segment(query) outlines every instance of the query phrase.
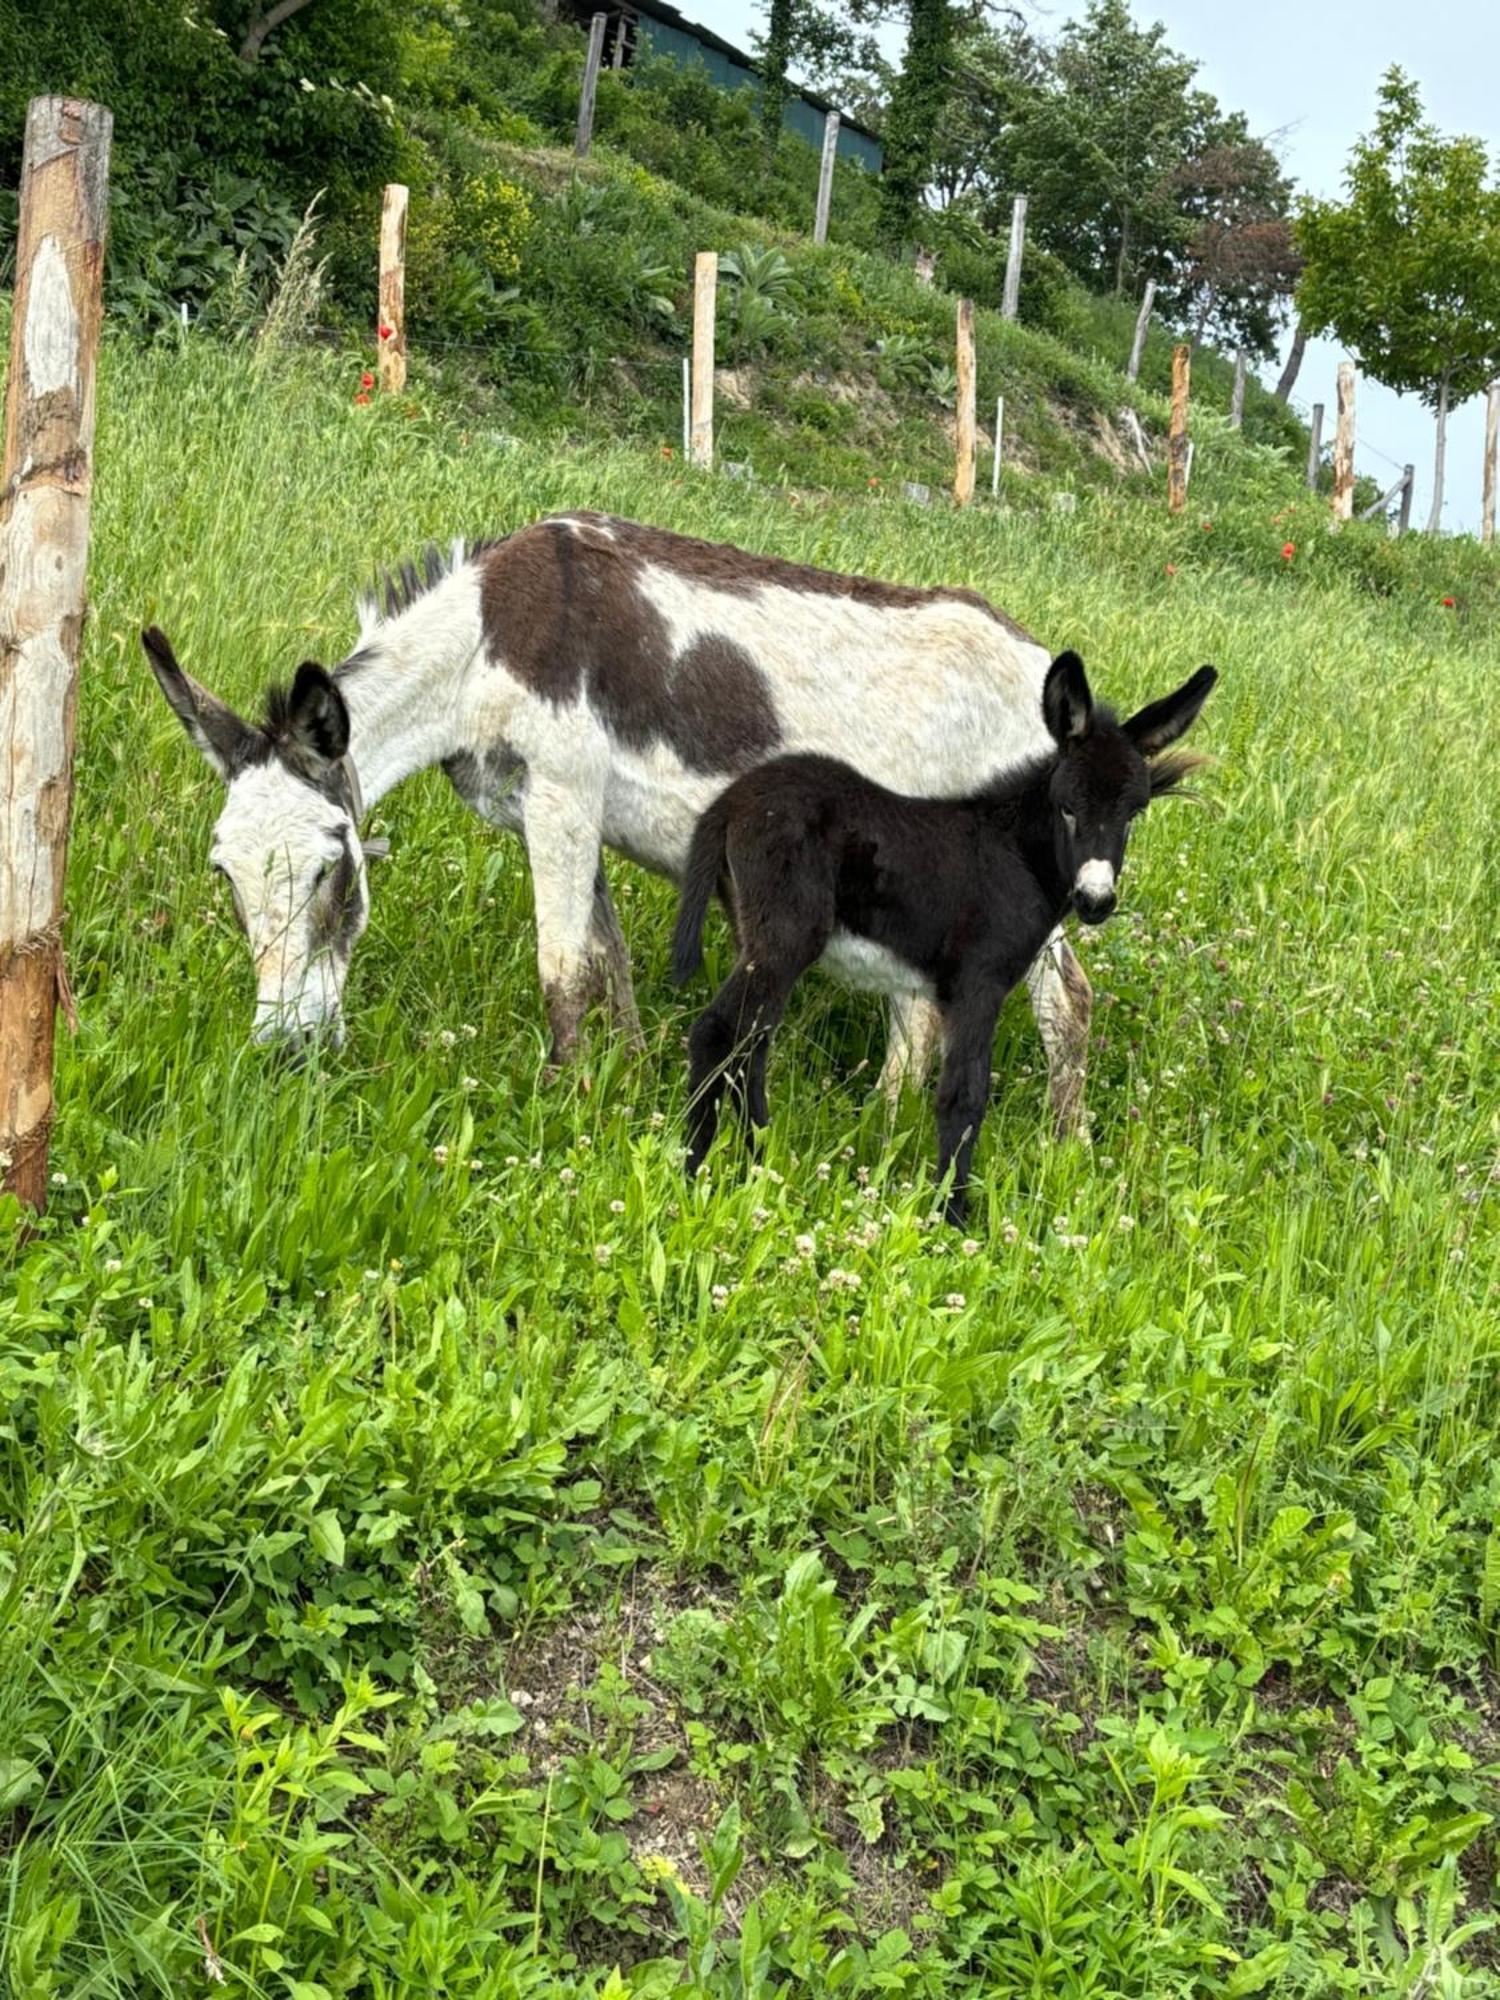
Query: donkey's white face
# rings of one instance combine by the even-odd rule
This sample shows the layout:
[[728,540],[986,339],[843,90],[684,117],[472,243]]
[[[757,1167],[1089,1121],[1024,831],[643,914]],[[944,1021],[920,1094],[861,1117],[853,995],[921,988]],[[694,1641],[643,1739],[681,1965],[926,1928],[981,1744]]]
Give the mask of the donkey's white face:
[[153,628],[142,637],[159,685],[193,742],[226,784],[226,799],[213,832],[210,861],[228,882],[236,917],[251,949],[257,984],[254,1038],[303,1042],[322,1031],[339,1040],[341,995],[354,945],[367,923],[369,903],[365,858],[357,827],[357,783],[347,760],[350,718],[336,684],[318,665],[303,663],[290,690],[272,693],[264,726],[247,723],[181,671],[163,634]]
[[325,1029],[341,1040],[340,997],[354,946],[368,919],[368,893],[364,863],[352,812],[300,778],[274,757],[267,764],[249,767],[229,781],[227,798],[212,835],[211,862],[228,880],[237,919],[249,943],[257,980],[254,1039],[264,1042],[288,1036],[302,1041]]

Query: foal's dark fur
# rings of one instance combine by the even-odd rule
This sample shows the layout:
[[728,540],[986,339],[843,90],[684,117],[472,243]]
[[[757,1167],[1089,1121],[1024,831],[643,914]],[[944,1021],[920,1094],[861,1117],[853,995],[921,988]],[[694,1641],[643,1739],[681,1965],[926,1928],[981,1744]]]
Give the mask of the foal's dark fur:
[[932,800],[895,794],[834,759],[801,754],[772,760],[739,777],[701,816],[692,839],[674,942],[674,975],[681,984],[702,965],[702,926],[716,886],[724,896],[738,940],[736,966],[692,1030],[688,1167],[694,1173],[713,1139],[725,1088],[733,1089],[752,1128],[768,1122],[765,1076],[768,1043],[795,983],[840,930],[871,941],[902,962],[892,973],[935,997],[944,1018],[945,1056],[937,1093],[939,1177],[954,1167],[947,1217],[962,1220],[971,1156],[987,1100],[991,1048],[998,1011],[1071,903],[1088,923],[1111,913],[1130,820],[1202,760],[1158,755],[1191,725],[1217,676],[1205,665],[1176,693],[1121,722],[1093,704],[1081,660],[1064,652],[1051,665],[1043,690],[1043,713],[1057,749],[962,800]]

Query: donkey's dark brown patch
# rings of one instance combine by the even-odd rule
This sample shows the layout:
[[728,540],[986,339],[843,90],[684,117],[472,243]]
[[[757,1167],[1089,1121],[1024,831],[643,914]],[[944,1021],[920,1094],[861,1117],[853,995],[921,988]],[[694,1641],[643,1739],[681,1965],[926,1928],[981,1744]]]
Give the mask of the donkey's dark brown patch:
[[722,634],[701,636],[675,660],[672,671],[667,720],[669,738],[687,767],[708,772],[745,770],[771,753],[780,745],[781,733],[767,680],[746,649]]
[[644,561],[619,524],[588,521],[577,527],[566,521],[542,522],[490,550],[482,565],[481,614],[487,650],[538,695],[559,703],[573,700],[584,687],[595,710],[617,739],[637,750],[668,742],[689,768],[707,772],[740,770],[778,746],[780,733],[767,681],[748,651],[724,635],[705,635],[674,658],[668,627],[644,589]]
[[[639,748],[654,740],[669,740],[699,769],[733,768],[742,751],[775,725],[769,692],[748,652],[724,640],[736,655],[731,667],[714,639],[699,642],[713,650],[693,659],[696,647],[674,664],[666,627],[643,588],[647,569],[658,568],[725,595],[747,597],[768,587],[893,610],[956,602],[970,606],[1025,643],[1035,643],[1024,629],[977,593],[961,588],[926,589],[814,568],[616,518],[587,514],[544,520],[481,552],[481,621],[488,652],[536,692],[557,703],[572,700],[585,682],[601,713],[623,740]],[[714,699],[699,712],[726,743],[711,747],[703,726],[694,732],[691,758],[666,718],[678,718],[674,670],[690,699],[700,684]],[[730,687],[709,682],[716,667],[729,673]],[[733,718],[721,728],[717,706],[728,701]]]

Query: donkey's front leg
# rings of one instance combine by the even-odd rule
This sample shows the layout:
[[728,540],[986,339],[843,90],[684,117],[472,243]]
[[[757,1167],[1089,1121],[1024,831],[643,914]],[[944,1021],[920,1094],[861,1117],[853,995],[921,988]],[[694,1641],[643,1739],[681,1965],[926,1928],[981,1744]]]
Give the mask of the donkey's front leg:
[[550,1031],[553,1062],[569,1063],[576,1055],[581,1023],[591,996],[590,940],[596,904],[602,813],[602,788],[579,782],[576,776],[566,784],[533,769],[525,792],[523,822],[533,881],[539,972]]
[[1053,932],[1025,976],[1027,988],[1048,1061],[1049,1093],[1056,1134],[1061,1139],[1078,1139],[1087,1144],[1089,1135],[1084,1093],[1093,990],[1061,927]]
[[997,989],[965,992],[951,1004],[945,1015],[945,1054],[937,1091],[938,1174],[940,1183],[951,1165],[953,1176],[945,1206],[945,1219],[952,1225],[962,1225],[967,1213],[967,1190],[973,1153],[988,1102],[992,1051],[1000,1004],[1007,989],[1002,986]]
[[590,957],[599,975],[614,1023],[632,1054],[644,1053],[645,1043],[635,999],[628,951],[601,861],[596,872],[589,936]]
[[899,1104],[904,1084],[920,1088],[925,1082],[937,1051],[941,1048],[943,1024],[941,1011],[936,1004],[915,993],[895,993],[890,996],[888,1008],[888,1045],[878,1084],[893,1112]]

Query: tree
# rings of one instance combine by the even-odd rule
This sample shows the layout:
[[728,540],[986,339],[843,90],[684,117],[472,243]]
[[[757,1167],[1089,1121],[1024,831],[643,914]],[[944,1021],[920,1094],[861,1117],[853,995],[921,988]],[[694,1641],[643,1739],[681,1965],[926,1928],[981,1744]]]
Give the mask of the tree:
[[760,115],[769,148],[773,153],[779,138],[788,87],[788,72],[792,55],[795,25],[794,0],[770,0],[768,31],[763,39],[758,38],[757,56],[761,77]]
[[766,33],[752,38],[762,82],[760,115],[770,149],[775,149],[789,87],[789,72],[795,66],[807,81],[840,99],[842,108],[854,109],[842,87],[846,78],[856,79],[854,88],[862,93],[869,87],[865,72],[878,62],[878,52],[872,38],[859,32],[861,26],[881,17],[884,0],[847,0],[847,4],[834,4],[834,0],[767,0],[768,21]]
[[1167,260],[1185,249],[1186,229],[1169,180],[1174,169],[1202,148],[1221,114],[1214,98],[1191,87],[1197,65],[1168,47],[1160,23],[1141,30],[1132,20],[1125,0],[1093,0],[1084,20],[1069,23],[1050,52],[1041,80],[1017,105],[1014,126],[997,147],[995,164],[1000,188],[1028,192],[1032,234],[1089,285],[1123,291],[1143,272],[1164,276]]
[[952,86],[951,58],[956,26],[953,0],[907,0],[908,36],[902,64],[893,87],[885,131],[885,159],[881,187],[881,230],[893,247],[910,239],[931,171],[936,136]]
[[1397,391],[1416,391],[1436,413],[1434,492],[1428,532],[1441,525],[1447,412],[1481,391],[1500,368],[1500,188],[1491,183],[1484,144],[1472,137],[1444,138],[1424,117],[1417,87],[1394,66],[1382,81],[1374,130],[1355,144],[1346,173],[1347,199],[1341,203],[1306,200],[1298,217],[1297,236],[1306,263],[1296,297],[1300,317],[1311,333],[1333,332],[1370,376]]
[[239,49],[240,59],[248,64],[254,64],[267,37],[286,21],[309,4],[311,0],[276,0],[274,4],[262,11],[257,10],[248,25]]
[[1291,185],[1273,151],[1264,141],[1250,137],[1243,115],[1231,114],[1221,120],[1200,151],[1171,172],[1166,183],[1189,232],[1175,282],[1162,290],[1165,309],[1177,309],[1190,322],[1195,345],[1209,333],[1263,356],[1271,352],[1302,268],[1291,218]]

